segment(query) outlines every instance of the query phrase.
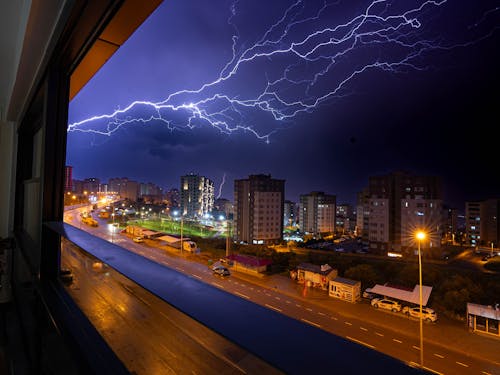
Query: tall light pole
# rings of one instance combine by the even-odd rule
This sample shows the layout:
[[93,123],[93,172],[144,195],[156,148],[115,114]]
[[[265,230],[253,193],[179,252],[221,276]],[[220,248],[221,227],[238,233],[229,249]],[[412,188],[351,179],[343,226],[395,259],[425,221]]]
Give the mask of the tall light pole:
[[231,238],[230,229],[230,223],[228,219],[226,219],[227,230],[226,245],[226,256],[227,258],[230,254],[230,236]]
[[416,237],[418,241],[418,249],[419,271],[419,308],[420,316],[419,320],[420,326],[420,365],[422,369],[424,366],[424,359],[423,336],[423,310],[422,306],[423,302],[422,291],[422,273],[421,250],[421,242],[426,236],[425,232],[421,231],[416,232]]
[[181,222],[180,231],[181,241],[180,239],[181,255],[183,252],[183,216],[181,212]]
[[114,209],[113,207],[112,219],[113,223],[112,224],[111,231],[112,235],[112,239],[111,241],[113,244],[114,240],[114,236],[115,222],[115,216]]

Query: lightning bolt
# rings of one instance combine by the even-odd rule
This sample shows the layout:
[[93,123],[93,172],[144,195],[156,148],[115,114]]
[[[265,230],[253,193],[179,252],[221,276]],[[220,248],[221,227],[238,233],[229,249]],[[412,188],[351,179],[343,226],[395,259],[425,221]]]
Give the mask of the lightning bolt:
[[[234,31],[232,38],[232,56],[222,68],[216,79],[202,84],[197,88],[173,92],[160,102],[138,100],[111,113],[93,116],[68,125],[68,132],[80,132],[111,136],[124,126],[131,124],[162,124],[171,130],[192,129],[203,126],[210,126],[224,134],[246,132],[268,143],[272,134],[279,130],[281,125],[304,113],[310,113],[322,106],[351,93],[350,83],[366,72],[376,70],[397,73],[426,70],[425,57],[429,52],[469,46],[488,36],[480,37],[472,41],[446,45],[440,38],[428,36],[423,26],[426,20],[437,13],[436,8],[442,7],[448,0],[430,0],[417,2],[415,6],[402,9],[408,2],[374,0],[357,14],[337,24],[333,24],[327,12],[337,4],[325,1],[311,10],[311,3],[304,0],[298,0],[285,9],[281,16],[253,42],[243,41],[236,23],[239,1],[232,3],[228,20]],[[262,123],[262,115],[274,125],[270,128],[260,129],[257,123]],[[483,18],[499,9],[495,8],[483,14]]]
[[222,189],[226,181],[226,173],[224,173],[222,178],[221,185],[220,183],[218,194],[216,198],[214,199],[219,199],[221,197],[222,193]]

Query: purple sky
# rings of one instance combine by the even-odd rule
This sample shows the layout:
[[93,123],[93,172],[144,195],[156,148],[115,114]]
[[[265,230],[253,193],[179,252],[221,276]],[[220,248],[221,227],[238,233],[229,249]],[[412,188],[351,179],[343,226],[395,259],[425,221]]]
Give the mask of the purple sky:
[[[299,194],[320,190],[336,195],[339,202],[355,203],[357,192],[367,185],[369,176],[404,169],[415,173],[443,176],[445,202],[462,209],[464,201],[500,196],[500,179],[497,174],[498,142],[492,133],[499,120],[498,59],[493,52],[499,46],[500,22],[496,1],[445,2],[438,4],[422,1],[379,2],[369,7],[370,2],[336,1],[282,1],[170,0],[164,2],[116,53],[70,103],[69,124],[123,109],[136,100],[159,103],[177,91],[198,89],[223,77],[228,77],[198,92],[175,95],[164,104],[185,108],[153,110],[151,106],[137,106],[111,120],[94,121],[72,128],[68,135],[67,165],[73,165],[75,178],[97,177],[104,181],[111,177],[125,176],[144,182],[154,182],[165,188],[179,187],[180,176],[192,172],[210,177],[218,189],[224,175],[223,197],[233,199],[233,180],[256,173],[269,173],[274,177],[286,180],[286,198],[297,201]],[[194,109],[198,109],[206,116],[189,121]],[[152,116],[157,119],[146,122],[130,122],[133,118],[148,119]],[[241,59],[239,66],[233,61],[233,40],[236,57]],[[265,92],[266,84],[275,81],[274,85]],[[110,136],[99,133],[116,129]],[[333,95],[326,95],[337,87],[341,88]],[[393,64],[366,68],[384,62]],[[260,96],[259,107],[254,99]],[[305,38],[315,32],[315,38]]]

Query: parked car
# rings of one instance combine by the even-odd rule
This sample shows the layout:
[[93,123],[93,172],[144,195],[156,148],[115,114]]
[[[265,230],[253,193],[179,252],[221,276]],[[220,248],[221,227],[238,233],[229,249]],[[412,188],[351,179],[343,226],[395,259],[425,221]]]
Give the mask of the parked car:
[[381,299],[380,295],[378,295],[374,293],[371,292],[369,288],[368,288],[363,291],[362,296],[364,298],[372,300],[372,299],[377,298]]
[[230,271],[225,267],[220,266],[222,267],[217,267],[213,269],[213,273],[216,275],[223,276],[228,276],[230,275]]
[[134,237],[133,240],[134,242],[139,243],[143,243],[144,241],[143,237]]
[[380,308],[388,310],[395,312],[397,312],[401,311],[401,304],[395,301],[388,299],[375,298],[371,300],[371,305],[376,308]]
[[[430,322],[434,322],[437,320],[437,316],[436,312],[432,309],[427,307],[422,307],[422,318],[427,321]],[[420,318],[420,306],[414,307],[405,306],[402,311],[404,313],[409,316],[413,317]]]

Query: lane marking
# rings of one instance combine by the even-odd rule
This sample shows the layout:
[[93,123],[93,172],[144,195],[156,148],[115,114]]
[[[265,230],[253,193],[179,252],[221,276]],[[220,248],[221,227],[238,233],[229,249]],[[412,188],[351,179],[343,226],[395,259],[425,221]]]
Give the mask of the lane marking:
[[184,269],[180,267],[176,266],[175,268],[180,271],[183,272],[184,272]]
[[360,344],[368,347],[372,349],[375,349],[375,346],[372,345],[362,341],[356,339],[349,336],[346,336],[346,338],[350,340]]
[[418,350],[420,350],[420,347],[418,347],[414,345],[413,344],[412,348]]
[[282,312],[282,310],[278,308],[268,304],[265,304],[265,306],[278,312]]
[[288,300],[286,300],[287,305],[288,304],[290,304],[292,303]]
[[456,363],[464,367],[468,367],[470,366],[461,362],[456,361]]
[[162,348],[164,350],[169,353],[169,355],[173,357],[173,358],[177,358],[177,355],[174,353],[168,348],[163,344],[161,342],[160,345]]
[[267,293],[265,293],[267,296],[271,297],[271,295]]
[[300,308],[302,306],[298,304],[295,304],[297,305],[295,306]]
[[384,337],[384,334],[376,332],[375,333],[375,334],[381,337]]
[[[429,368],[425,366],[423,366],[423,369],[427,370],[437,375],[444,375],[444,374],[433,369]],[[416,366],[419,367],[419,365]]]
[[301,317],[301,321],[302,321],[309,324],[319,328],[321,328],[321,325],[310,321],[306,319],[302,318]]
[[202,277],[198,275],[192,274],[192,276],[196,278],[201,280],[202,278]]
[[235,294],[239,296],[247,299],[250,300],[250,297],[246,295],[236,291],[235,293],[234,291]]
[[332,319],[336,321],[339,319],[337,318],[332,316],[331,319]]
[[249,289],[253,291],[255,289],[253,287],[249,287],[251,288]]
[[224,289],[223,285],[219,284],[215,282],[211,282],[211,284],[223,289]]
[[432,354],[437,357],[442,359],[445,358],[444,356],[436,353]]
[[276,300],[281,300],[280,297],[275,297]]
[[311,312],[314,311],[310,308],[306,308],[306,310]]
[[402,343],[402,341],[397,339],[394,339],[393,337],[392,341],[400,343]]
[[345,321],[344,323],[347,325],[352,326],[352,323]]
[[360,329],[366,332],[367,331],[369,330],[365,328],[360,326]]
[[481,371],[482,374],[487,375],[493,375],[490,373],[485,371]]
[[319,315],[323,316],[327,315],[326,314],[322,312],[318,312]]

